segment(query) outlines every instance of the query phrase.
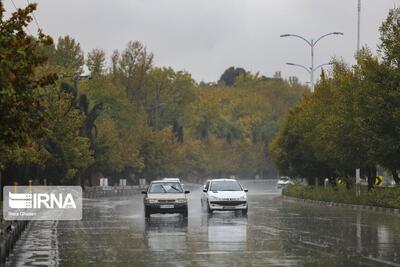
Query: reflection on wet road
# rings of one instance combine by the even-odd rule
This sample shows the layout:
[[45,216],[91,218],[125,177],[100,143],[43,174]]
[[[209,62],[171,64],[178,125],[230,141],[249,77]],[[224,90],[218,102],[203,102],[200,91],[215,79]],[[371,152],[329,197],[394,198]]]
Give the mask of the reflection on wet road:
[[140,195],[131,198],[90,200],[85,202],[83,221],[37,222],[31,224],[30,229],[17,244],[14,255],[8,261],[7,266],[31,265],[92,266],[319,266],[400,266],[400,218],[395,216],[333,208],[329,208],[285,202],[280,198],[280,193],[270,186],[261,184],[248,184],[249,192],[249,214],[245,216],[232,212],[216,212],[211,217],[200,208],[200,188],[192,190],[189,201],[189,217],[187,221],[178,215],[153,215],[147,223],[144,218],[142,199]]

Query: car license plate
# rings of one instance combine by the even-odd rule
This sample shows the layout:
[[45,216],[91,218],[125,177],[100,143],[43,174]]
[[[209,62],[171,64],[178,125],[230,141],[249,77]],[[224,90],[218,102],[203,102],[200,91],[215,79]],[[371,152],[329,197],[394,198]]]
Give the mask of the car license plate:
[[160,208],[163,209],[170,209],[174,208],[174,205],[160,205]]
[[227,206],[223,206],[223,209],[230,209],[232,207]]

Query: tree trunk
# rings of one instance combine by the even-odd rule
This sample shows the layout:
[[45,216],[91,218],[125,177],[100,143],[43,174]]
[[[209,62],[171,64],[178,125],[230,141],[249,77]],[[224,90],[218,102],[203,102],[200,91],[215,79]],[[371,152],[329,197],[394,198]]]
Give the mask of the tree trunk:
[[2,178],[2,174],[0,169],[0,199],[2,202],[3,198],[3,189]]
[[375,186],[376,176],[377,172],[375,164],[374,166],[369,166],[368,169],[368,191],[374,188]]
[[394,180],[397,185],[398,185],[400,184],[400,180],[399,175],[396,169],[392,169],[391,172]]
[[345,179],[346,188],[347,190],[351,190],[352,188],[351,178],[347,177]]

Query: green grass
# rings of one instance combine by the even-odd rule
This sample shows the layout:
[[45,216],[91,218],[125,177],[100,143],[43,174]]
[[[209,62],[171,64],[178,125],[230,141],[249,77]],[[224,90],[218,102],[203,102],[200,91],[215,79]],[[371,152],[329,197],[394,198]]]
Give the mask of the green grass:
[[331,202],[359,205],[364,205],[400,209],[400,186],[392,188],[380,188],[376,190],[372,190],[369,192],[364,188],[361,189],[361,193],[359,197],[356,196],[355,189],[348,190],[343,186],[339,186],[336,188],[330,187],[326,188],[320,187],[315,188],[315,187],[300,185],[290,185],[282,190],[283,195],[297,198]]

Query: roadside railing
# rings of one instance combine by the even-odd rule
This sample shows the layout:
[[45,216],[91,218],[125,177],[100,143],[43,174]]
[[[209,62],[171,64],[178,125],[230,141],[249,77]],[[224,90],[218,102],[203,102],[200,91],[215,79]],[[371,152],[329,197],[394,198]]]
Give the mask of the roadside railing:
[[121,196],[125,196],[130,195],[137,194],[140,192],[141,188],[138,186],[113,186],[115,187],[109,186],[95,186],[93,187],[86,187],[83,191],[83,197],[91,199],[96,198],[104,197]]
[[10,254],[16,242],[28,224],[28,221],[6,221],[1,218],[0,225],[0,265],[3,266],[2,264],[6,261],[7,258]]

